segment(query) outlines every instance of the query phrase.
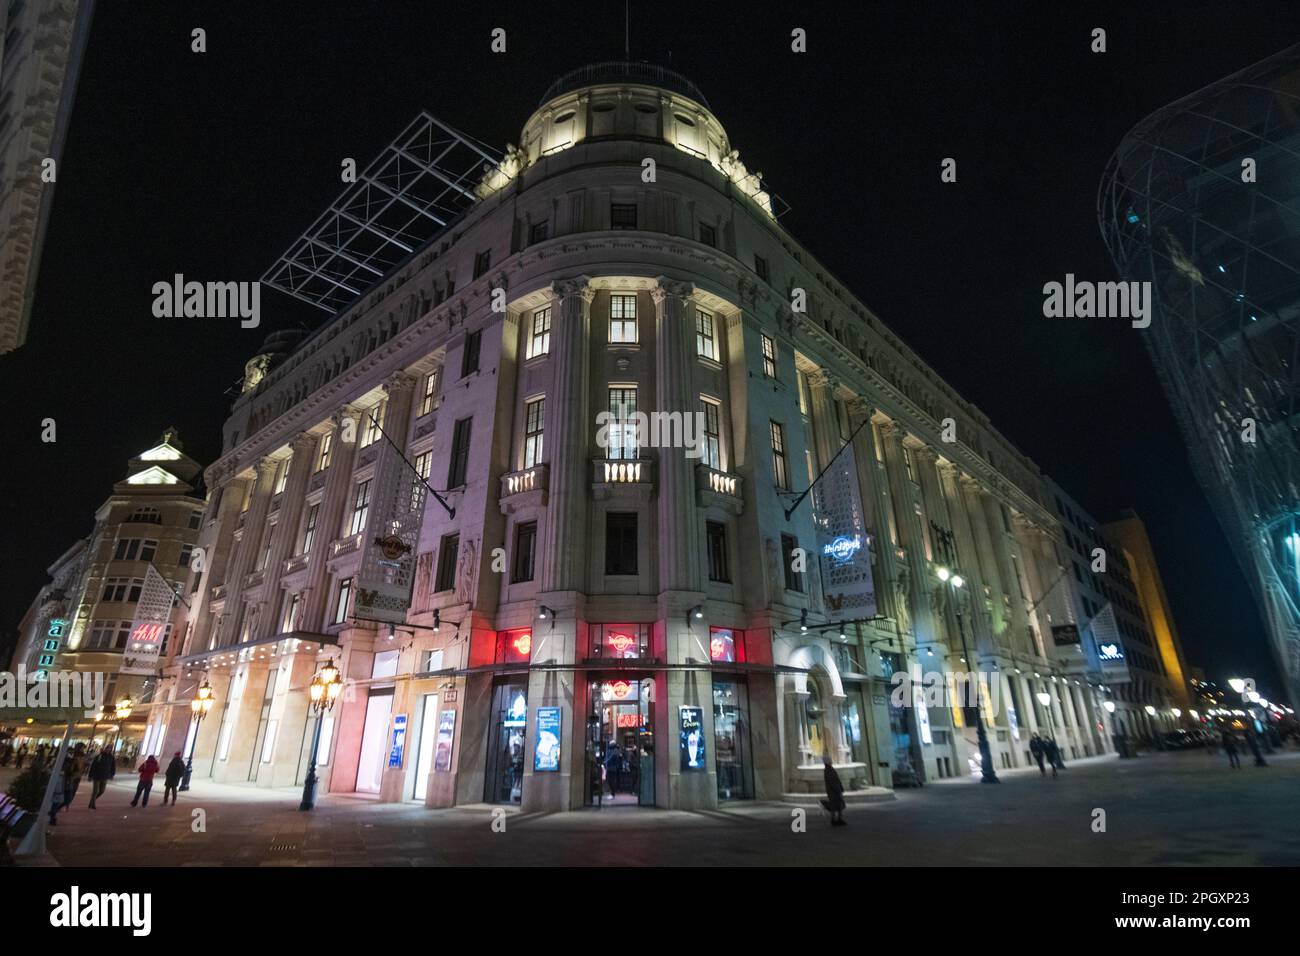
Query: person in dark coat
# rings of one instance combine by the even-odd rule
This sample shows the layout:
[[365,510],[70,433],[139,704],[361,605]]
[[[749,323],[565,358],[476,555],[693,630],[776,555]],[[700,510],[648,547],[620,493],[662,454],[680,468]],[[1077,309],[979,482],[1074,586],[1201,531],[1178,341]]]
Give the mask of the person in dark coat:
[[1240,769],[1240,761],[1238,754],[1235,737],[1231,731],[1224,731],[1222,738],[1222,746],[1229,759],[1230,767]]
[[1035,760],[1040,770],[1040,775],[1045,776],[1046,772],[1044,760],[1045,758],[1045,747],[1043,741],[1036,732],[1031,738],[1030,745],[1031,754]]
[[26,759],[29,750],[28,745],[25,740],[18,748],[16,756],[16,768],[21,769]]
[[1044,744],[1047,760],[1051,767],[1053,778],[1057,777],[1057,771],[1059,763],[1059,749],[1056,741],[1052,738],[1048,738]]
[[102,748],[91,763],[88,773],[92,786],[89,808],[96,809],[96,800],[104,794],[109,779],[113,776],[114,768],[114,759],[111,751],[106,748]]
[[139,779],[135,795],[130,803],[133,808],[139,803],[146,808],[152,787],[154,777],[159,770],[159,764],[154,756],[150,755],[138,769]]
[[164,807],[167,803],[169,793],[173,807],[176,802],[178,788],[185,771],[185,763],[181,757],[181,752],[177,751],[169,763],[165,771]]
[[824,781],[827,797],[821,804],[830,812],[832,825],[847,825],[842,815],[846,805],[844,798],[844,786],[838,774],[834,768],[830,756],[826,755],[824,759]]
[[1253,728],[1248,728],[1246,732],[1246,739],[1249,747],[1254,757],[1254,765],[1257,767],[1263,767],[1268,766],[1262,755],[1258,740]]
[[67,755],[64,760],[61,774],[62,791],[61,800],[57,792],[50,808],[49,823],[56,826],[56,817],[59,810],[67,808],[71,803],[85,770],[84,755],[84,748],[83,744],[78,744],[72,753]]

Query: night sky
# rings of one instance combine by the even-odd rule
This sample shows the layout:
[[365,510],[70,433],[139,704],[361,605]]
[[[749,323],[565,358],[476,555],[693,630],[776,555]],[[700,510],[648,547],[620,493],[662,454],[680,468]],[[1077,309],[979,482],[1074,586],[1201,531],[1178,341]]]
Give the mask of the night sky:
[[[1216,677],[1251,673],[1271,700],[1280,692],[1254,603],[1199,487],[1139,333],[1122,320],[1043,318],[1041,286],[1068,273],[1102,282],[1116,277],[1096,224],[1095,197],[1105,161],[1130,127],[1153,110],[1283,48],[1300,36],[1300,3],[1069,4],[854,4],[851,13],[805,3],[743,6],[632,0],[631,57],[669,65],[696,81],[746,162],[791,206],[783,225],[1010,439],[1103,521],[1132,506],[1147,522],[1189,661]],[[0,361],[6,456],[0,587],[0,633],[9,639],[55,557],[91,529],[93,511],[125,475],[126,461],[175,424],[189,454],[208,465],[219,453],[220,428],[247,360],[275,328],[319,326],[325,314],[264,287],[261,328],[243,331],[235,320],[154,319],[151,286],[177,272],[196,280],[255,280],[340,191],[340,161],[351,155],[362,168],[422,108],[496,148],[513,141],[550,82],[573,67],[623,56],[622,2],[495,4],[409,2],[143,3],[101,0],[96,12],[49,225],[28,344]],[[939,182],[942,158],[958,159],[958,183]],[[490,30],[507,29],[508,53],[489,52]],[[808,53],[790,53],[790,30],[808,30]],[[190,30],[206,28],[208,53],[190,53]],[[1089,52],[1093,27],[1107,29],[1108,53]],[[56,418],[58,443],[40,443],[40,421]]]

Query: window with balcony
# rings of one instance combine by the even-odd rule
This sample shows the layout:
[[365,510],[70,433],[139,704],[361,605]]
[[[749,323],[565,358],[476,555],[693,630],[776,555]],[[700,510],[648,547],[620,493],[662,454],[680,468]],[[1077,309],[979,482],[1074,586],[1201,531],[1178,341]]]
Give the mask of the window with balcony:
[[367,522],[372,479],[366,479],[356,483],[353,502],[353,508],[349,525],[349,535],[356,535],[363,531]]
[[707,398],[701,398],[701,407],[703,418],[703,430],[704,462],[711,468],[718,470],[722,469],[720,454],[720,404],[715,400]]
[[637,390],[635,385],[609,386],[609,414],[607,448],[607,458],[617,460],[632,460],[639,456],[635,420],[635,414],[637,410]]
[[634,344],[638,342],[636,295],[615,294],[610,296],[610,309],[609,342],[616,344]]
[[544,416],[545,401],[543,397],[526,403],[525,420],[524,453],[524,468],[530,468],[542,462],[543,448]]

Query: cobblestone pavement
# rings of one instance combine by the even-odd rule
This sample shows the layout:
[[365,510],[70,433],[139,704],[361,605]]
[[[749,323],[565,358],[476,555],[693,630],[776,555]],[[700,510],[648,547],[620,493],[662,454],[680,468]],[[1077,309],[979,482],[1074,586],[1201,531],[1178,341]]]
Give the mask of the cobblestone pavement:
[[[792,832],[792,806],[733,802],[706,813],[628,808],[532,815],[508,812],[504,832],[494,832],[492,809],[486,806],[433,810],[412,804],[383,804],[352,796],[324,796],[312,813],[297,811],[298,790],[263,790],[197,781],[176,807],[162,807],[160,785],[149,808],[130,809],[131,782],[120,776],[93,812],[87,807],[87,782],[49,835],[49,850],[61,864],[74,866],[335,865],[857,865],[1300,865],[1300,752],[1271,754],[1269,767],[1230,770],[1223,755],[1188,752],[1157,754],[1124,761],[1111,758],[1075,762],[1056,780],[1040,778],[1036,770],[1005,773],[999,787],[961,779],[903,791],[892,801],[849,808],[847,827],[831,828],[819,809],[808,810],[806,832]],[[1094,810],[1105,810],[1106,832],[1093,832]],[[206,829],[194,832],[193,810],[205,811]],[[6,786],[14,771],[0,769],[0,786]]]

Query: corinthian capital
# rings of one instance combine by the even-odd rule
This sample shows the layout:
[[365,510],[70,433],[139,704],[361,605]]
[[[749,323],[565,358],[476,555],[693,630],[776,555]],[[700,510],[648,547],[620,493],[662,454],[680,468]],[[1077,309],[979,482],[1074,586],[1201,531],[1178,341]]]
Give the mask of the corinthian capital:
[[823,368],[818,368],[806,374],[809,385],[813,388],[828,388],[833,391],[839,383],[838,381],[830,372]]
[[386,394],[391,396],[396,392],[414,389],[416,382],[416,378],[408,373],[402,371],[398,371],[388,376],[383,383],[383,388]]
[[590,304],[594,296],[595,292],[591,285],[590,277],[582,275],[576,277],[554,281],[551,285],[552,297],[560,299],[575,297],[581,297],[585,303]]
[[651,292],[652,298],[658,306],[667,297],[673,297],[681,299],[688,299],[694,293],[694,284],[688,281],[671,280],[663,275],[656,278],[657,285]]

